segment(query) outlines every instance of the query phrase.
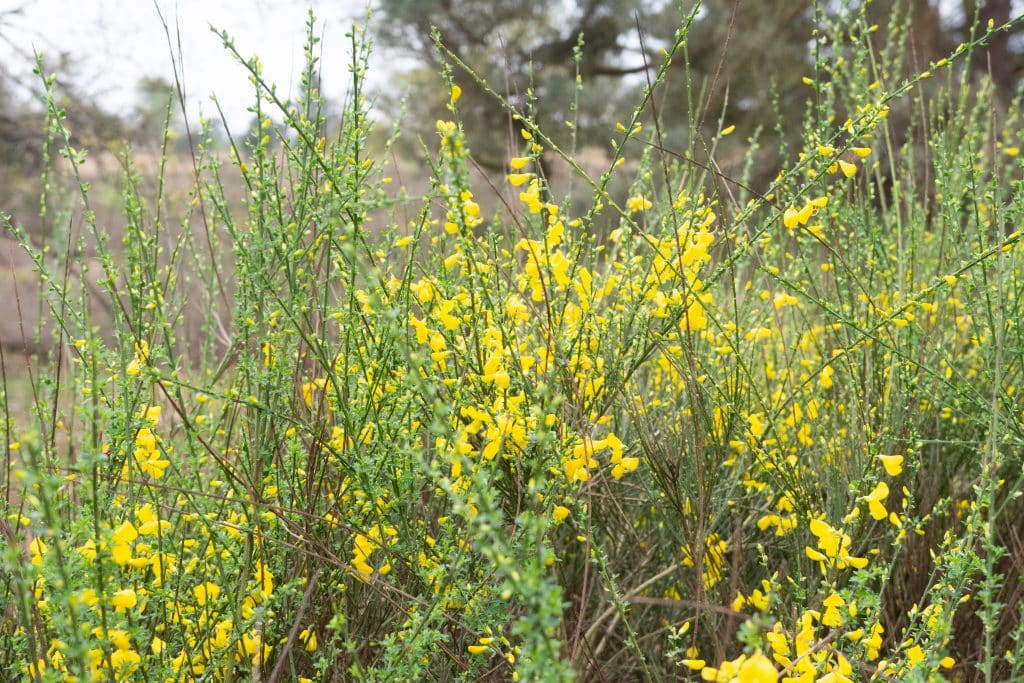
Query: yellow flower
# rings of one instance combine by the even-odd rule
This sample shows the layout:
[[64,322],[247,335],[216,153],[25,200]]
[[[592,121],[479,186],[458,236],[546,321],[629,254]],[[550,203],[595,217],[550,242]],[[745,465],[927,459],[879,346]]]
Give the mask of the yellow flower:
[[47,550],[47,546],[41,538],[37,537],[29,543],[29,548],[31,555],[31,564],[34,566],[39,566],[42,561],[42,556],[46,554]]
[[544,205],[540,200],[540,184],[535,177],[530,182],[526,191],[519,193],[519,199],[527,205],[531,214],[536,214],[540,212]]
[[130,544],[136,540],[138,536],[138,533],[135,527],[128,521],[124,521],[113,533],[113,541],[117,544]]
[[304,629],[300,634],[300,639],[305,645],[306,652],[314,652],[317,648],[318,644],[316,632],[312,629]]
[[849,550],[852,540],[848,534],[831,526],[826,522],[820,519],[815,518],[810,521],[809,529],[818,539],[818,549],[805,547],[805,555],[814,561],[821,562],[823,571],[827,560],[831,560],[837,568],[842,569],[851,566],[858,569],[866,567],[868,563],[867,558],[854,557],[849,554]]
[[119,612],[135,607],[137,603],[137,595],[133,589],[125,589],[117,591],[111,598],[110,604]]
[[907,658],[911,667],[915,667],[925,660],[926,656],[922,648],[918,645],[915,645],[907,650]]
[[759,651],[746,659],[740,667],[737,679],[740,683],[775,683],[778,679],[778,673],[774,666],[769,658]]
[[110,663],[112,668],[116,671],[120,673],[119,680],[124,680],[123,675],[137,670],[141,662],[141,658],[139,654],[132,649],[119,649],[110,654]]
[[795,305],[798,303],[798,299],[794,296],[788,293],[783,292],[783,293],[778,294],[774,297],[773,304],[776,310],[778,310],[789,305]]
[[626,205],[630,212],[634,212],[645,211],[653,207],[653,203],[641,195],[632,197],[627,200]]
[[160,406],[149,406],[142,411],[139,416],[148,422],[155,428],[158,424],[162,411]]
[[80,602],[88,607],[91,607],[98,603],[98,597],[94,588],[84,589],[79,596]]
[[561,522],[565,519],[570,515],[570,509],[561,505],[559,505],[554,508],[552,512],[552,516],[557,522]]
[[869,511],[873,519],[878,520],[884,519],[888,516],[888,512],[884,506],[884,502],[887,498],[889,494],[889,488],[885,482],[879,482],[870,494],[862,499],[869,504]]
[[90,539],[76,549],[86,560],[95,560],[97,549],[95,542],[91,539]]
[[798,210],[794,207],[788,207],[785,211],[783,217],[784,226],[791,229],[799,225],[806,225],[813,213],[815,207],[813,203],[808,202],[802,208]]
[[156,458],[140,462],[139,466],[143,473],[155,479],[160,479],[164,475],[164,471],[169,467],[171,461]]
[[35,663],[31,663],[23,667],[23,672],[27,673],[32,681],[38,680],[42,680],[43,675],[46,670],[46,660],[42,659],[38,659]]
[[830,389],[833,385],[834,368],[830,365],[822,368],[822,370],[819,376],[819,383],[822,389]]
[[838,164],[840,169],[844,175],[848,178],[852,178],[857,172],[857,168],[855,164],[843,160],[839,160]]
[[613,467],[612,472],[613,479],[620,480],[623,474],[635,470],[638,466],[640,460],[636,457],[625,457]]
[[902,473],[903,468],[904,456],[900,455],[878,455],[877,457],[882,463],[885,470],[889,476],[896,477]]
[[830,627],[836,627],[841,625],[842,621],[842,612],[838,609],[845,604],[844,598],[834,593],[823,601],[823,606],[826,608],[821,618],[822,625]]
[[193,592],[196,598],[197,604],[201,606],[206,604],[209,601],[215,601],[219,595],[220,589],[218,585],[210,582],[197,585],[193,588]]
[[879,650],[882,644],[882,636],[884,629],[881,624],[875,623],[871,629],[871,635],[864,642],[866,655],[869,660],[874,660],[878,658],[879,654]]

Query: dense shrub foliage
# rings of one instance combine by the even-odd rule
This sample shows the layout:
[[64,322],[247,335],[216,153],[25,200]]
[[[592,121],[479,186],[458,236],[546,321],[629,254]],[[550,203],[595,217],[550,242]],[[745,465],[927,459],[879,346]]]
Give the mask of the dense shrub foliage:
[[[1002,113],[962,66],[996,26],[911,78],[899,40],[879,48],[861,15],[853,11],[838,25],[820,26],[807,86],[805,142],[769,187],[756,190],[718,170],[714,146],[723,135],[746,135],[753,156],[760,131],[732,129],[725,112],[717,135],[679,154],[660,148],[657,96],[672,58],[683,58],[686,18],[662,65],[651,65],[648,94],[614,135],[608,173],[591,178],[523,112],[509,112],[517,138],[499,187],[479,177],[459,123],[460,63],[452,54],[447,119],[424,144],[430,190],[411,198],[391,180],[387,153],[370,152],[364,34],[352,30],[352,94],[334,136],[316,90],[313,38],[299,96],[287,101],[262,79],[257,59],[247,61],[265,134],[218,151],[205,128],[196,132],[195,183],[183,215],[169,215],[163,194],[148,199],[127,155],[121,190],[127,229],[119,245],[98,225],[60,109],[50,101],[48,154],[62,154],[77,179],[82,212],[51,245],[27,245],[42,277],[56,352],[31,364],[32,414],[7,420],[0,669],[4,678],[53,681],[568,680],[844,681],[1018,678],[1020,673],[1020,499],[1024,414],[1017,396],[1022,366],[1020,226],[1024,220],[1017,108]],[[583,207],[553,194],[543,169],[565,164],[594,199]],[[205,312],[203,344],[188,344],[180,325],[196,308]],[[233,206],[221,164],[239,169],[245,207]],[[89,313],[101,298],[113,314],[113,330],[99,329]],[[86,268],[101,272],[96,285],[82,286]],[[630,188],[625,197],[608,190],[623,177]]]

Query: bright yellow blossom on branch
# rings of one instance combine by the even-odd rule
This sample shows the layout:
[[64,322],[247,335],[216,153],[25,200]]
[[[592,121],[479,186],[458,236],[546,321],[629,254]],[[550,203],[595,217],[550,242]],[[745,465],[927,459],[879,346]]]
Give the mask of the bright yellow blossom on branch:
[[626,201],[627,209],[631,212],[639,212],[646,211],[652,208],[653,204],[650,200],[641,195],[631,197]]

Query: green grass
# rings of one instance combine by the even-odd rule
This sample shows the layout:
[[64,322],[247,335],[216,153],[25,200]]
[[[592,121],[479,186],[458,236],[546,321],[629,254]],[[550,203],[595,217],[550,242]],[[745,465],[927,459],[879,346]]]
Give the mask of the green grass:
[[[809,82],[804,147],[791,152],[771,187],[754,189],[713,169],[717,146],[726,134],[746,137],[751,166],[760,133],[720,127],[685,151],[668,150],[651,106],[670,73],[668,64],[652,65],[650,90],[617,132],[607,173],[591,178],[523,112],[514,112],[519,146],[507,151],[512,173],[492,187],[478,181],[459,121],[458,82],[476,78],[449,52],[450,117],[423,146],[429,191],[412,198],[391,183],[387,149],[372,154],[365,84],[369,45],[361,29],[351,30],[351,90],[341,122],[328,120],[315,83],[318,67],[312,17],[299,95],[287,99],[224,39],[250,72],[264,135],[218,147],[206,120],[192,132],[194,177],[186,203],[171,200],[161,179],[149,194],[127,153],[121,185],[123,239],[99,220],[47,76],[49,156],[66,158],[70,173],[47,171],[41,218],[56,229],[42,249],[7,221],[36,263],[53,352],[30,363],[28,412],[14,415],[14,360],[5,356],[4,554],[0,558],[0,672],[9,679],[182,681],[401,680],[1012,680],[1020,677],[1020,497],[1024,416],[1017,398],[1023,369],[1020,120],[994,110],[986,84],[971,81],[965,62],[997,26],[923,73],[908,74],[900,40],[879,48],[856,11],[817,36],[824,46]],[[585,207],[551,195],[539,161],[566,164],[593,196]],[[682,58],[687,18],[666,57]],[[93,286],[80,286],[88,266],[101,271]],[[99,301],[111,320],[101,328],[93,315]]]

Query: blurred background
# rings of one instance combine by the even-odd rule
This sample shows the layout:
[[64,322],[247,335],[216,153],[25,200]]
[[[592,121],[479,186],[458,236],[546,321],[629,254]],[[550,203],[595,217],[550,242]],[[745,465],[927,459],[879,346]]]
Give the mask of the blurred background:
[[[285,93],[297,93],[308,8],[317,16],[320,88],[328,103],[328,126],[340,116],[350,78],[347,32],[354,21],[366,26],[375,43],[368,80],[377,127],[375,144],[383,145],[391,130],[401,131],[391,155],[400,177],[414,188],[424,142],[433,141],[435,120],[446,116],[447,89],[439,73],[441,61],[430,37],[435,25],[442,41],[522,112],[531,111],[557,144],[573,149],[586,168],[601,173],[616,122],[628,120],[651,71],[681,21],[680,3],[669,0],[375,0],[369,5],[356,2],[228,0],[0,0],[0,210],[40,248],[63,228],[40,220],[40,178],[46,164],[56,176],[67,170],[43,154],[45,136],[41,79],[33,73],[37,57],[57,79],[57,93],[76,147],[90,150],[86,173],[100,223],[116,241],[123,221],[119,190],[125,171],[124,150],[130,147],[140,182],[154,193],[165,119],[170,123],[167,202],[184,202],[193,183],[188,134],[203,116],[210,118],[214,138],[243,138],[253,130],[253,87],[212,28],[228,30],[242,56],[259,55],[267,78]],[[806,3],[708,0],[696,14],[686,50],[689,72],[678,62],[656,100],[665,146],[700,159],[711,136],[725,125],[736,125],[736,134],[718,143],[713,158],[725,174],[743,174],[749,184],[760,190],[776,175],[783,152],[798,145],[813,94],[801,79],[814,74],[816,60],[832,59],[825,49],[813,50],[815,31],[826,31],[837,2]],[[971,37],[971,25],[1001,24],[1024,11],[1024,0],[876,0],[865,9],[865,21],[878,24],[873,38],[884,47],[896,26],[910,25],[906,73],[918,72]],[[7,231],[0,238],[0,340],[7,352],[44,351],[32,330],[38,317],[38,275]],[[481,174],[500,173],[517,141],[510,116],[460,71],[453,75],[464,91],[458,107]],[[970,78],[990,80],[996,108],[1012,107],[1024,77],[1024,34],[1018,30],[1000,34],[966,66]],[[898,143],[901,123],[897,111],[890,125]],[[65,214],[49,212],[75,221],[72,200]],[[559,168],[547,168],[553,184],[559,182]],[[686,97],[688,81],[700,98]],[[742,161],[753,147],[752,163]]]

